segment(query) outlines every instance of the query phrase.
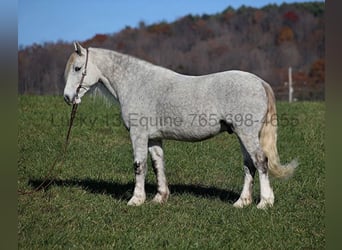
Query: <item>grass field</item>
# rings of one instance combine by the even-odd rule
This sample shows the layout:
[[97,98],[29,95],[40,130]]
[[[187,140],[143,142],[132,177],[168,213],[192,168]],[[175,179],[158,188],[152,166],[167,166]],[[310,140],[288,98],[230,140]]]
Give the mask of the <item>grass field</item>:
[[[139,207],[128,207],[126,203],[132,194],[134,182],[132,151],[128,133],[123,126],[119,117],[119,108],[115,106],[108,107],[105,103],[84,97],[77,114],[66,161],[54,179],[53,185],[32,195],[19,195],[18,200],[18,237],[20,249],[164,249],[321,249],[325,248],[325,172],[324,159],[325,103],[277,103],[279,118],[278,145],[281,161],[285,163],[297,157],[300,164],[294,176],[287,181],[271,180],[276,199],[274,207],[265,211],[255,208],[259,198],[259,183],[256,177],[253,205],[243,209],[236,209],[231,204],[238,198],[243,182],[242,158],[239,145],[234,135],[222,134],[212,139],[197,143],[189,143],[170,141],[164,143],[167,176],[171,192],[169,202],[161,206],[149,202],[156,191],[154,174],[150,166],[147,181],[148,202]],[[51,164],[58,154],[64,141],[70,109],[64,103],[61,97],[47,97],[19,96],[18,169],[18,189],[32,189],[41,183]]]

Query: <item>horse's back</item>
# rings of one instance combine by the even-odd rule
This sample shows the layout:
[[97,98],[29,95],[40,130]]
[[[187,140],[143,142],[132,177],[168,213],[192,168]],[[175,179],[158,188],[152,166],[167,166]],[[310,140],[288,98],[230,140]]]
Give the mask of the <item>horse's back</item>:
[[267,98],[262,79],[255,75],[244,71],[234,70],[199,76],[184,76],[178,74],[170,84],[165,84],[165,91],[162,91],[160,102],[164,103],[190,107],[197,112],[206,112],[210,111],[218,113],[225,113],[230,112],[232,113],[251,112],[256,114],[265,112],[267,105]]

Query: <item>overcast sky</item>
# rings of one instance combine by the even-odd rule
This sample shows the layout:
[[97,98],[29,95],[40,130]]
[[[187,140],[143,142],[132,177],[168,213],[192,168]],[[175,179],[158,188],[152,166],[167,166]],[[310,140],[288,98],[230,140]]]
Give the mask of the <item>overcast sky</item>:
[[310,2],[310,0],[171,0],[103,0],[99,1],[91,0],[18,0],[18,45],[28,46],[34,43],[55,42],[61,40],[70,42],[76,40],[82,41],[90,38],[97,34],[112,34],[121,30],[126,26],[136,27],[141,20],[148,24],[163,21],[173,21],[188,14],[214,14],[222,11],[229,6],[237,8],[243,5],[255,7],[261,7],[271,3],[275,3],[279,5],[284,2],[288,3],[297,2]]

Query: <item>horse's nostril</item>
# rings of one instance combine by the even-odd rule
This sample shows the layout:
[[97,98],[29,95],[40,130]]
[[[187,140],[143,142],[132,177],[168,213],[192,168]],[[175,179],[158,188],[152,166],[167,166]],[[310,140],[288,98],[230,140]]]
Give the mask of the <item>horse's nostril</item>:
[[70,105],[71,101],[71,99],[68,95],[64,95],[64,99],[67,104]]

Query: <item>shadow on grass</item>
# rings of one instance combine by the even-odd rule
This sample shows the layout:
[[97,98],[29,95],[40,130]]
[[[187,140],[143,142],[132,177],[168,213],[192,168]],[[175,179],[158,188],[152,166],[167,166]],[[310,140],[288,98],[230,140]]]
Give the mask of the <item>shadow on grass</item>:
[[[99,194],[106,194],[111,196],[116,199],[122,199],[128,201],[132,195],[134,186],[134,182],[124,183],[118,183],[103,181],[89,179],[77,180],[57,180],[53,179],[49,187],[44,189],[48,189],[52,185],[57,186],[77,186],[92,193]],[[226,202],[233,203],[239,198],[239,194],[233,191],[225,190],[214,187],[210,187],[194,185],[182,184],[169,184],[171,195],[175,195],[190,194],[198,197],[211,198],[218,198]],[[153,196],[156,192],[156,186],[152,184],[146,183],[145,186],[147,196]],[[43,180],[30,180],[29,183],[33,188],[39,187]]]

